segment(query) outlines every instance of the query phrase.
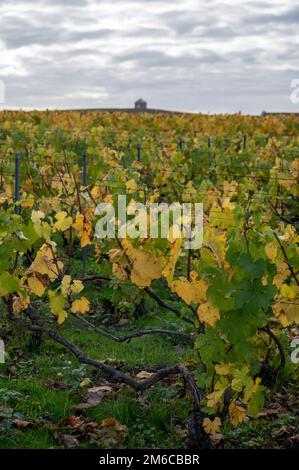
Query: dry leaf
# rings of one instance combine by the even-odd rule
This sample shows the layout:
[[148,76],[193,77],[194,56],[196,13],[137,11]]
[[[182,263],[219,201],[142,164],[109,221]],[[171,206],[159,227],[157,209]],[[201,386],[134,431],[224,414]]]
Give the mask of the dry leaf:
[[136,379],[139,380],[143,380],[151,378],[154,374],[155,373],[151,373],[146,371],[141,371],[136,375]]

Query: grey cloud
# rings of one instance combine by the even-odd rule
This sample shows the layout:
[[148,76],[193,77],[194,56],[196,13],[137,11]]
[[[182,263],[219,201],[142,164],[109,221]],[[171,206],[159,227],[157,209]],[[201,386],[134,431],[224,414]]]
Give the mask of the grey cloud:
[[[3,42],[3,59],[0,52],[0,72],[6,68],[7,106],[50,107],[63,107],[130,106],[136,98],[141,96],[148,100],[151,107],[218,112],[234,112],[241,110],[254,113],[263,110],[294,110],[289,98],[291,80],[299,76],[298,43],[294,40],[290,45],[289,36],[295,29],[299,9],[294,7],[279,14],[275,7],[267,2],[250,1],[233,6],[217,0],[209,1],[209,9],[203,0],[177,0],[175,4],[160,0],[116,0],[111,3],[107,0],[72,1],[52,0],[7,0],[7,13],[0,18],[0,38]],[[98,100],[89,99],[81,90],[93,92],[102,89],[109,95]],[[20,66],[24,67],[27,77],[20,77],[15,71]],[[105,6],[102,11],[93,9],[94,3]],[[22,11],[22,5],[33,6],[31,10]],[[20,46],[27,46],[24,56]],[[43,9],[45,5],[52,6],[49,10]]]
[[[8,48],[18,48],[24,46],[39,44],[47,46],[55,44],[75,43],[84,40],[88,40],[106,38],[110,35],[115,34],[115,30],[107,28],[98,29],[94,31],[84,31],[82,32],[65,30],[60,20],[55,18],[56,21],[50,22],[43,24],[43,18],[40,19],[40,23],[38,25],[28,20],[18,18],[11,16],[7,16],[4,20],[0,21],[1,30],[0,31],[0,39],[3,40]],[[91,24],[91,19],[89,19],[89,24]]]
[[260,24],[264,25],[269,24],[277,24],[282,26],[285,25],[293,25],[298,26],[299,20],[299,6],[297,6],[289,10],[284,13],[279,14],[269,13],[258,14],[254,15],[255,14],[251,15],[246,19],[246,23],[256,25]]
[[4,19],[0,20],[1,29],[0,32],[0,39],[4,41],[8,48],[16,48],[29,45],[36,44],[48,45],[59,42],[62,37],[62,33],[57,25],[48,26],[44,25],[36,26],[24,19],[9,16]]
[[10,4],[24,6],[29,6],[38,4],[40,6],[42,5],[47,6],[52,5],[60,7],[66,7],[71,8],[75,7],[84,8],[89,2],[89,0],[66,0],[68,1],[60,0],[5,0],[5,2],[8,6]]
[[176,56],[171,56],[163,51],[145,50],[143,51],[137,51],[118,56],[115,61],[126,62],[135,62],[138,66],[147,67],[159,67],[163,68],[168,67],[184,67],[197,66],[201,63],[213,63],[225,61],[225,57],[215,53],[206,51],[202,51],[200,55],[197,56],[189,54],[184,54]]
[[166,13],[159,15],[160,20],[168,26],[170,30],[174,31],[176,34],[180,35],[191,34],[195,28],[201,24],[204,24],[204,18],[199,16],[198,12],[191,12],[187,13],[182,11],[173,10]]

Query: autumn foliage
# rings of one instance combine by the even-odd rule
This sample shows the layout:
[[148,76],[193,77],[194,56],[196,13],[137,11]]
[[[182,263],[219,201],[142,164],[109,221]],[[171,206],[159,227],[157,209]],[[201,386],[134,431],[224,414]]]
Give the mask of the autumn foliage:
[[[56,112],[2,112],[1,116],[0,139],[1,186],[0,191],[0,296],[12,319],[26,321],[28,309],[41,299],[48,304],[52,317],[41,320],[62,334],[64,325],[72,315],[88,317],[96,313],[92,297],[84,292],[88,276],[102,278],[103,300],[107,296],[105,288],[109,286],[120,291],[122,300],[133,304],[132,311],[147,298],[159,304],[162,313],[167,308],[180,318],[180,331],[189,333],[198,359],[190,364],[197,386],[203,393],[200,405],[204,431],[213,438],[221,431],[222,421],[228,417],[232,426],[237,426],[248,415],[256,415],[263,405],[265,391],[270,385],[265,370],[272,368],[278,373],[284,368],[285,356],[278,338],[280,333],[299,321],[298,271],[299,267],[298,235],[299,123],[295,117],[188,116],[140,115]],[[99,240],[93,235],[98,218],[94,210],[99,202],[114,202],[118,194],[126,194],[129,202],[202,202],[204,209],[204,237],[202,247],[196,250],[184,250],[181,239],[174,237],[171,228],[168,238],[125,240],[113,239]],[[20,200],[14,200],[15,177],[14,161],[16,152],[21,156]],[[84,250],[87,257],[86,274],[73,268],[73,257],[81,257]],[[87,184],[82,184],[82,153],[87,155]],[[141,144],[141,162],[137,161],[136,144]],[[268,363],[270,348],[273,352],[272,363]],[[183,148],[178,148],[178,140],[183,137]],[[248,136],[246,147],[243,138],[244,133]],[[208,147],[208,135],[213,145]],[[110,302],[119,303],[119,297]]]

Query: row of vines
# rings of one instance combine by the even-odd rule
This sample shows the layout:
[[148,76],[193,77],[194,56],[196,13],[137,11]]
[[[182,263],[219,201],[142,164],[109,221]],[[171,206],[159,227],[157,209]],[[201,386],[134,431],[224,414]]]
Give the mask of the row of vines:
[[[112,380],[125,383],[142,392],[173,372],[182,376],[188,387],[187,400],[192,400],[194,425],[198,446],[210,445],[210,439],[219,433],[224,419],[236,427],[248,415],[256,415],[263,405],[265,393],[279,374],[283,375],[288,347],[288,329],[299,321],[299,262],[298,237],[299,123],[296,117],[265,117],[127,114],[60,112],[1,112],[0,117],[0,282],[1,314],[33,335],[31,339],[39,343],[44,335],[63,345],[81,361],[100,370]],[[95,208],[101,202],[115,202],[118,194],[126,194],[132,215],[136,203],[202,202],[204,210],[204,235],[202,247],[193,251],[184,249],[184,239],[175,237],[171,226],[168,238],[116,239],[99,240],[94,235],[98,218]],[[174,364],[140,381],[105,363],[88,356],[64,335],[64,325],[73,317],[114,341],[128,341],[134,337],[148,334],[171,335],[193,344],[196,355],[189,364]],[[148,308],[158,308],[161,316],[167,310],[179,319],[180,329],[137,331],[129,337],[121,337],[97,322],[97,307],[86,285],[96,288],[104,303],[129,309],[132,318],[145,303]],[[15,198],[15,154],[20,156],[18,199]],[[49,315],[40,315],[40,302],[48,305]],[[82,269],[74,269],[74,260],[83,258]],[[86,155],[86,169],[82,164]]]

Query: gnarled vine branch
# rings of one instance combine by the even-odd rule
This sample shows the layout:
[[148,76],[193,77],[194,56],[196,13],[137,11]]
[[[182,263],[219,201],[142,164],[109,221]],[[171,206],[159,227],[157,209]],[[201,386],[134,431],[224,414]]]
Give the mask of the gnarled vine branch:
[[118,370],[112,366],[101,361],[87,357],[75,344],[52,328],[44,325],[33,323],[29,324],[29,323],[13,316],[8,312],[9,319],[14,321],[16,324],[29,331],[42,334],[46,334],[49,338],[65,347],[68,350],[83,364],[89,365],[105,373],[114,381],[126,384],[138,391],[144,391],[170,375],[174,374],[181,375],[184,379],[189,388],[192,399],[194,412],[199,413],[200,411],[200,403],[204,396],[204,392],[198,388],[190,371],[184,365],[177,365],[166,367],[161,369],[155,374],[147,379],[139,381],[124,373]]
[[277,347],[280,355],[280,364],[278,370],[280,371],[284,369],[286,362],[285,353],[282,345],[277,337],[270,328],[269,326],[266,326],[260,329],[264,332],[273,340]]
[[193,344],[194,342],[194,337],[186,333],[174,330],[170,330],[158,328],[154,328],[137,330],[133,332],[126,335],[120,336],[116,336],[97,326],[92,323],[85,318],[81,316],[76,314],[72,314],[75,318],[85,325],[101,335],[116,342],[122,343],[123,342],[130,342],[131,339],[147,335],[158,334],[180,337],[185,340]]

